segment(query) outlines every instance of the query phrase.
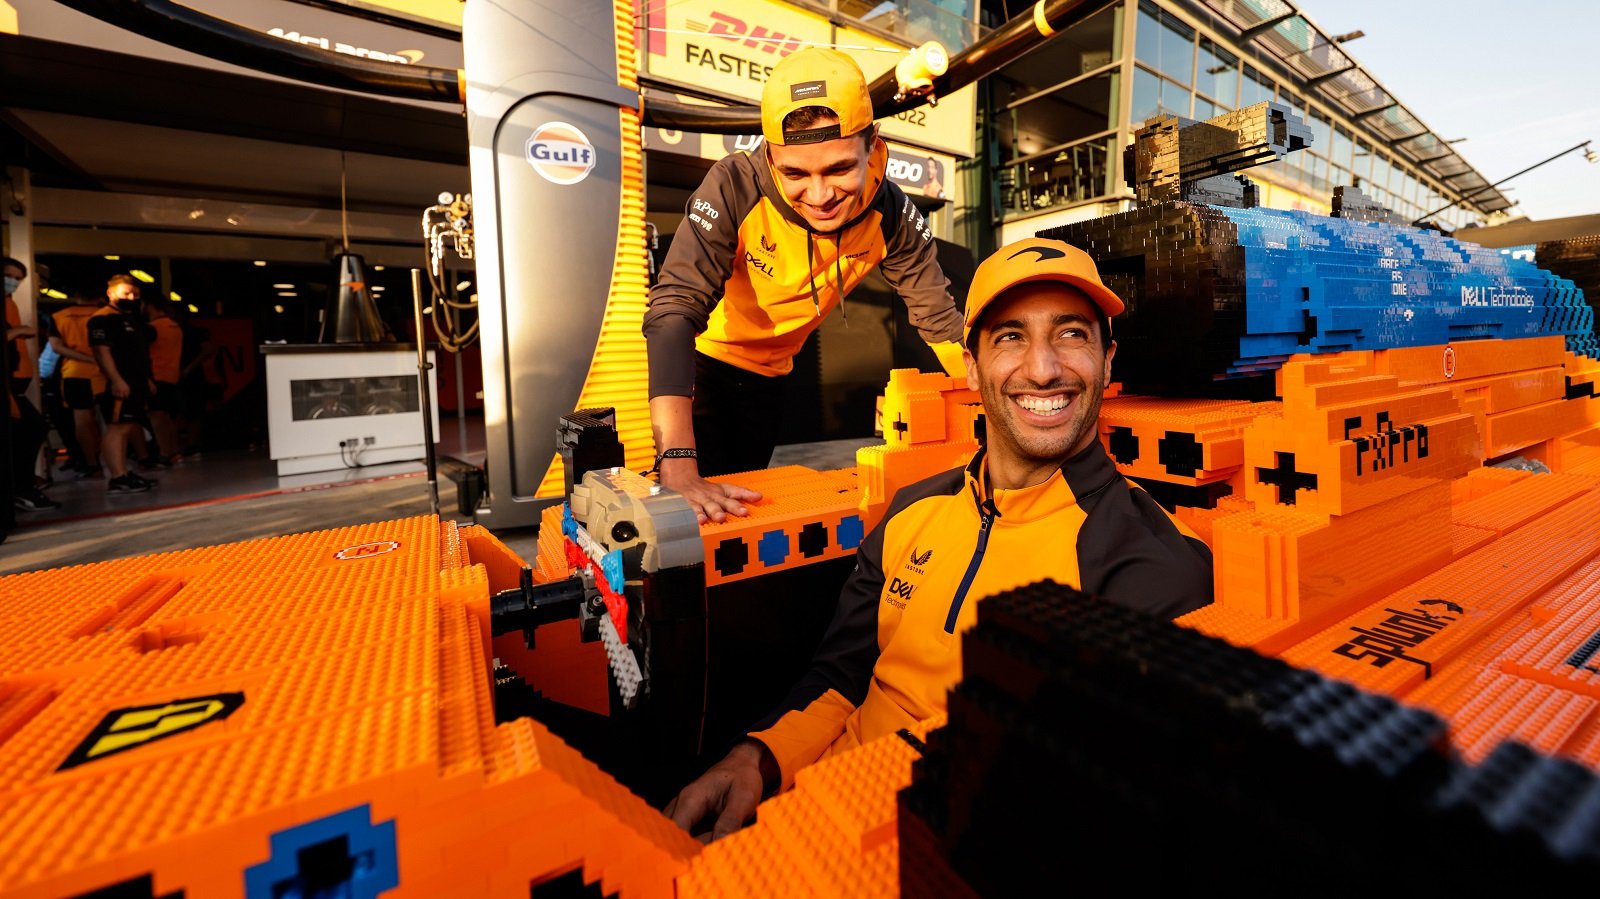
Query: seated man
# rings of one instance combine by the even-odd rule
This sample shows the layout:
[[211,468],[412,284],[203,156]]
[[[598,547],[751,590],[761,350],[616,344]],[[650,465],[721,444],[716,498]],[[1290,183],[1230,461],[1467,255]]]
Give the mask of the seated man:
[[813,664],[782,705],[727,755],[668,804],[666,813],[687,830],[710,823],[712,840],[748,823],[762,797],[792,785],[798,768],[940,714],[961,675],[961,634],[976,623],[979,598],[1048,578],[1128,607],[1171,618],[1208,604],[1213,596],[1210,550],[1118,472],[1098,439],[1098,413],[1115,351],[1109,319],[1124,310],[1123,302],[1101,283],[1095,264],[1084,252],[1059,241],[1029,239],[1001,248],[977,269],[967,303],[964,334],[967,379],[981,394],[987,423],[987,444],[968,465],[903,488],[858,550],[857,561]]

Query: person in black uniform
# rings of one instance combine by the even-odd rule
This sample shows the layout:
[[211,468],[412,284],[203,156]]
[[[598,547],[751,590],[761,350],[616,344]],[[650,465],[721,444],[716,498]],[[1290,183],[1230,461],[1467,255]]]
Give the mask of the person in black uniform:
[[[20,510],[35,511],[59,507],[58,503],[47,497],[35,483],[34,471],[39,449],[47,433],[47,424],[24,393],[34,377],[34,367],[25,341],[35,336],[35,329],[23,323],[12,295],[27,276],[27,267],[19,260],[5,256],[0,262],[4,277],[4,340],[0,342],[0,367],[5,373],[8,426],[4,432],[8,440],[13,505]],[[5,448],[0,446],[1,459]]]
[[147,406],[153,389],[149,352],[150,328],[143,314],[138,283],[127,274],[111,277],[108,295],[112,304],[92,315],[88,324],[89,343],[106,378],[106,390],[97,397],[106,428],[101,454],[109,478],[108,493],[127,494],[148,491],[155,482],[130,471],[127,462],[128,446],[144,426]]

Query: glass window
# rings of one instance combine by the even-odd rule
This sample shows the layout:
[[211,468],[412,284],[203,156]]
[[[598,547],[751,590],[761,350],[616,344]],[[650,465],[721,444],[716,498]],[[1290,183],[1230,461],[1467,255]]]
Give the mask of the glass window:
[[953,56],[975,42],[977,36],[974,18],[974,0],[839,0],[838,9],[841,14],[916,43],[932,40],[939,40]]
[[1232,109],[1237,101],[1240,63],[1238,57],[1215,45],[1208,39],[1201,39],[1197,67],[1196,84],[1198,91],[1205,94],[1224,109]]
[[1191,82],[1194,69],[1194,32],[1173,17],[1150,6],[1141,4],[1137,21],[1135,36],[1136,58],[1185,85]]
[[1106,73],[1038,96],[1012,109],[1002,120],[1009,122],[1009,127],[1002,129],[1002,160],[1011,160],[1036,154],[1117,127],[1113,103],[1116,81],[1113,73]]
[[1359,179],[1357,185],[1365,190],[1369,184],[1370,178],[1372,154],[1372,147],[1361,139],[1357,139],[1351,165],[1354,178]]
[[1302,153],[1300,155],[1306,157],[1303,161],[1305,171],[1308,177],[1308,186],[1313,193],[1318,195],[1327,194],[1330,189],[1328,182],[1328,163],[1318,155]]
[[1191,117],[1191,91],[1186,87],[1162,78],[1161,97],[1161,112],[1186,117]]
[[1109,193],[1110,161],[1115,135],[1077,143],[1045,156],[1013,164],[1001,170],[1000,179],[1004,215],[1013,216],[1077,203]]
[[1160,78],[1141,67],[1135,67],[1134,72],[1130,120],[1135,128],[1159,114],[1160,88]]
[[1153,67],[1159,67],[1159,51],[1161,31],[1158,12],[1153,12],[1145,5],[1141,3],[1136,20],[1135,43],[1135,56],[1137,60]]
[[1228,110],[1214,103],[1202,96],[1195,95],[1193,118],[1199,120],[1206,120],[1214,117]]
[[1282,159],[1272,163],[1257,167],[1251,171],[1264,171],[1270,173],[1271,179],[1284,186],[1299,189],[1304,176],[1300,168],[1294,164],[1294,153]]
[[1132,108],[1130,112],[1130,121],[1136,129],[1151,119],[1164,114],[1169,114],[1190,117],[1190,94],[1188,89],[1155,75],[1140,67],[1135,67]]
[[1332,137],[1332,126],[1331,119],[1326,115],[1316,110],[1311,110],[1307,119],[1307,123],[1312,133],[1311,149],[1320,155],[1326,157],[1331,153]]
[[1351,184],[1351,178],[1349,170],[1336,165],[1330,165],[1328,179],[1330,184],[1330,188],[1336,186],[1347,186]]
[[290,381],[291,418],[296,421],[417,412],[419,408],[418,379],[410,376],[369,376]]
[[1263,101],[1270,101],[1274,99],[1273,83],[1270,79],[1246,64],[1241,82],[1240,103],[1241,108],[1247,107]]
[[1333,138],[1329,155],[1332,162],[1338,165],[1349,166],[1353,143],[1352,136],[1350,132],[1340,127],[1334,127]]
[[1392,167],[1388,157],[1381,152],[1374,154],[1371,181],[1374,187],[1383,189],[1387,192],[1390,188],[1390,180],[1392,172]]
[[1066,30],[1050,41],[1047,47],[1039,52],[1030,53],[1001,69],[991,77],[998,101],[1008,104],[1108,65],[1120,55],[1120,44],[1117,40],[1117,15],[1121,9],[1113,6]]
[[1407,171],[1400,170],[1398,174],[1399,185],[1397,191],[1400,199],[1404,204],[1408,205],[1415,201],[1417,184],[1414,177]]

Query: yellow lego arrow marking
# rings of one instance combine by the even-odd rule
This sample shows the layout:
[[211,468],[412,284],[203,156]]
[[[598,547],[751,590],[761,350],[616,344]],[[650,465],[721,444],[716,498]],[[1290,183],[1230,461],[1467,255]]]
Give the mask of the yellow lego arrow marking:
[[123,713],[110,728],[113,733],[101,738],[86,754],[91,759],[138,744],[158,739],[168,734],[195,727],[222,711],[225,706],[219,699],[206,702],[175,703],[156,709]]
[[228,693],[175,700],[166,704],[134,707],[114,710],[103,717],[92,733],[77,747],[58,770],[64,770],[120,752],[128,750],[225,718],[244,703],[243,693]]

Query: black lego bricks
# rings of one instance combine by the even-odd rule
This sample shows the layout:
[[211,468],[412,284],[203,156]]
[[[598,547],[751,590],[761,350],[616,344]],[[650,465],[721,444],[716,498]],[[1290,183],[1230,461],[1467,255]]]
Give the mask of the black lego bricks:
[[1452,889],[1477,891],[1514,871],[1518,885],[1530,892],[1575,887],[1600,874],[1600,785],[1587,769],[1508,743],[1478,767],[1448,755],[1444,723],[1432,714],[1046,581],[986,599],[963,643],[964,679],[950,695],[948,725],[933,733],[899,804],[902,895],[909,898],[955,895],[1008,896],[1056,894],[1067,888],[1140,892],[1162,889],[1287,890],[1311,894]]

